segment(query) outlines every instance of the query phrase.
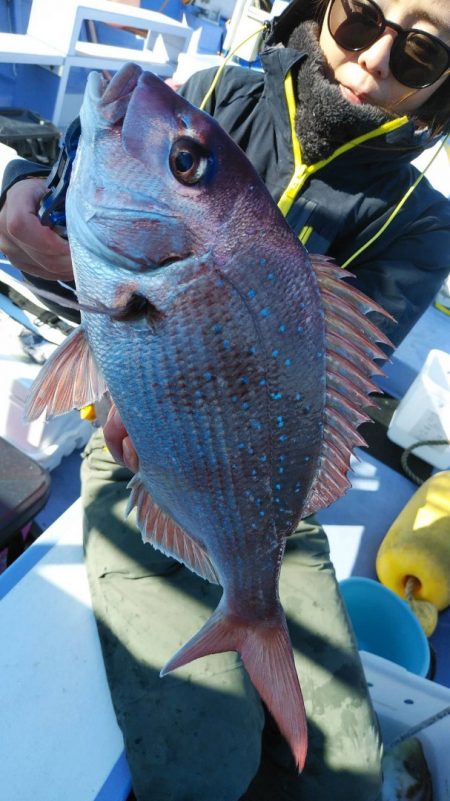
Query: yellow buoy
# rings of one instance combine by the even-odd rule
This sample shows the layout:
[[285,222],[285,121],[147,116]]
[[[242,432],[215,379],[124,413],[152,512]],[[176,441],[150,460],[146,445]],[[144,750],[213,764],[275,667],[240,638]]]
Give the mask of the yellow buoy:
[[[438,618],[432,607],[441,610],[450,605],[450,471],[442,471],[429,478],[415,493],[390,527],[378,551],[376,562],[376,569],[380,581],[403,598],[409,597],[410,604],[420,619],[425,630],[434,630]],[[423,601],[433,606],[423,606]]]

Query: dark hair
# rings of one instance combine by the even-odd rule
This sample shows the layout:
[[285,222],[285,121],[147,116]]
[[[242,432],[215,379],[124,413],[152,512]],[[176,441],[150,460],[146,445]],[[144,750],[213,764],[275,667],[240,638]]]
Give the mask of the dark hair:
[[[450,133],[450,76],[444,82],[419,109],[416,110],[412,116],[417,120],[418,126],[426,125],[433,136],[444,135]],[[326,11],[329,4],[330,0],[311,0],[310,8],[312,13],[312,17],[322,26]],[[293,4],[300,5],[301,2],[306,7],[305,0],[293,0]]]

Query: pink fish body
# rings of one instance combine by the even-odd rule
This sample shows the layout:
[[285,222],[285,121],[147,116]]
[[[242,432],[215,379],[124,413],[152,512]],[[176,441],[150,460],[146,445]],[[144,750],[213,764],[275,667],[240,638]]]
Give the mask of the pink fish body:
[[98,74],[90,75],[81,116],[82,135],[67,201],[67,222],[83,325],[50,361],[34,389],[29,415],[54,414],[95,401],[109,389],[139,455],[139,471],[131,482],[130,508],[137,507],[138,523],[145,541],[182,561],[201,576],[223,586],[223,599],[207,623],[163,668],[162,675],[205,654],[237,649],[253,682],[288,741],[300,770],[304,764],[307,746],[306,718],[284,613],[278,596],[278,580],[286,539],[303,517],[330,503],[344,493],[351,449],[362,442],[355,429],[366,417],[360,410],[372,388],[373,357],[382,355],[373,342],[382,338],[364,315],[376,306],[340,281],[342,272],[325,258],[311,259],[293,234],[243,153],[209,116],[197,110],[152,75],[128,64],[108,86]]

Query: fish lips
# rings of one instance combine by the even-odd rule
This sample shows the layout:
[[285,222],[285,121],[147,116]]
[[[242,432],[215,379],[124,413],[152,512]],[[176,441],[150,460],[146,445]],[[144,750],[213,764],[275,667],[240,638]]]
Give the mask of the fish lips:
[[91,99],[95,102],[99,119],[108,126],[114,126],[122,122],[122,142],[125,149],[131,156],[142,160],[147,145],[142,135],[152,124],[156,126],[158,120],[165,118],[171,113],[175,115],[180,102],[176,93],[159,78],[151,72],[144,72],[137,64],[129,63],[121,68],[108,83],[99,73],[92,73],[89,78]]
[[112,125],[116,124],[124,119],[131,99],[141,76],[143,72],[141,68],[137,65],[132,63],[127,63],[113,76],[109,82],[106,82],[99,73],[94,73],[90,79],[92,82],[91,88],[93,92],[97,105],[98,114],[107,124]]

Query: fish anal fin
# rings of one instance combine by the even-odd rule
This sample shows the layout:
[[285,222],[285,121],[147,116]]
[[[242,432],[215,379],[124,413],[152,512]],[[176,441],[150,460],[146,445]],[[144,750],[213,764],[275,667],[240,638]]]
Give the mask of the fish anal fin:
[[237,651],[240,655],[253,684],[272,715],[290,747],[299,771],[303,769],[307,751],[307,726],[305,709],[284,614],[281,609],[271,621],[249,621],[227,613],[222,602],[199,632],[168,661],[161,671],[161,676],[194,660],[206,655],[228,651]]
[[[388,358],[374,343],[378,341],[386,345],[391,344],[387,338],[366,316],[371,311],[393,319],[376,303],[341,279],[351,275],[343,271],[327,256],[311,256],[311,261],[318,283],[325,316],[325,345],[327,353],[326,400],[324,415],[324,433],[319,460],[319,466],[312,483],[302,511],[303,517],[313,514],[329,505],[342,496],[350,486],[347,476],[353,448],[364,443],[356,429],[370,417],[363,410],[371,404],[369,394],[377,389],[370,379],[381,372],[374,358]],[[336,449],[340,454],[340,459],[336,460]]]
[[71,333],[49,358],[32,385],[25,412],[26,420],[35,420],[46,411],[46,419],[63,414],[74,409],[80,409],[99,400],[107,392],[107,386],[95,362],[93,354],[82,326],[80,326]]
[[191,570],[212,583],[219,583],[217,573],[206,551],[197,543],[155,503],[145,486],[138,472],[131,480],[128,485],[131,491],[127,510],[127,514],[136,506],[137,522],[144,542],[148,542],[167,555],[173,557],[184,564]]

